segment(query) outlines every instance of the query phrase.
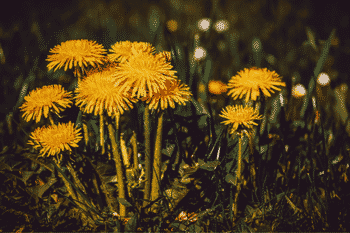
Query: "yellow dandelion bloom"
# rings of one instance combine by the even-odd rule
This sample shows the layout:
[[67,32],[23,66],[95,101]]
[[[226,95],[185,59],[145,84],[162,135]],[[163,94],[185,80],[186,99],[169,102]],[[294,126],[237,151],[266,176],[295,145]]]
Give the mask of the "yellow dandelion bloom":
[[118,42],[111,46],[113,48],[108,51],[112,53],[108,55],[109,59],[113,61],[118,61],[122,63],[128,60],[133,55],[133,51],[132,48],[133,48],[138,51],[142,51],[148,53],[154,53],[155,49],[150,43],[144,42],[140,42],[120,41],[122,42]]
[[171,108],[175,108],[175,102],[181,105],[185,105],[186,103],[185,102],[189,101],[192,95],[192,94],[189,89],[189,87],[185,84],[181,84],[179,80],[167,80],[165,83],[166,88],[164,89],[160,89],[160,93],[154,93],[152,97],[148,97],[143,99],[144,100],[148,103],[149,103],[149,109],[157,109],[160,102],[160,106],[162,110],[168,108],[168,104]]
[[121,83],[121,90],[128,90],[132,89],[132,95],[135,96],[137,91],[137,98],[144,97],[152,97],[154,93],[159,93],[161,88],[166,90],[165,81],[174,79],[176,71],[172,70],[173,66],[168,62],[164,59],[159,59],[159,57],[149,53],[144,52],[141,50],[136,50],[132,47],[134,55],[130,57],[129,61],[124,63],[120,63],[116,70],[115,75],[118,79],[118,83]]
[[96,73],[105,72],[105,75],[107,70],[108,70],[113,73],[115,72],[116,68],[118,65],[118,63],[112,61],[107,58],[104,63],[103,65],[96,67],[87,71],[85,76],[90,76]]
[[264,95],[269,97],[272,95],[268,92],[270,91],[274,93],[273,89],[280,91],[282,90],[275,86],[286,86],[285,82],[281,82],[281,77],[274,71],[270,71],[265,68],[263,69],[254,67],[249,69],[246,68],[238,73],[237,75],[232,77],[228,84],[228,88],[231,89],[228,93],[228,95],[232,95],[233,99],[242,98],[246,93],[246,103],[251,99],[255,101],[260,94],[259,89],[264,93]]
[[208,88],[210,93],[217,95],[219,95],[227,91],[227,85],[220,81],[211,80],[209,83]]
[[40,122],[42,114],[47,119],[49,112],[53,112],[57,114],[64,110],[65,108],[69,107],[72,102],[71,98],[72,96],[71,92],[66,92],[61,85],[51,85],[47,86],[44,86],[31,91],[28,95],[24,97],[25,101],[20,108],[23,112],[23,117],[28,123],[32,118],[36,120],[36,122]]
[[68,40],[70,41],[63,42],[59,45],[56,46],[49,51],[54,54],[48,56],[46,60],[51,62],[47,66],[49,70],[50,70],[56,66],[55,71],[59,68],[65,66],[64,70],[71,69],[74,67],[76,68],[80,67],[84,73],[84,66],[88,66],[88,64],[92,65],[94,68],[96,64],[102,64],[105,59],[106,49],[103,48],[103,46],[94,41],[84,40]]
[[40,149],[40,156],[44,157],[47,153],[47,157],[57,155],[64,151],[72,151],[70,147],[78,147],[78,143],[82,138],[81,134],[80,129],[75,128],[73,122],[67,123],[60,123],[57,125],[50,125],[46,127],[45,126],[37,128],[34,132],[32,132],[30,136],[31,140],[27,143],[31,145],[36,149]]
[[168,62],[170,62],[172,58],[171,57],[171,52],[167,51],[162,51],[164,52],[157,53],[156,56],[157,56],[161,59],[164,59]]
[[81,108],[83,112],[90,113],[94,112],[95,115],[101,115],[105,110],[109,116],[122,114],[124,113],[124,110],[128,110],[133,108],[132,102],[136,102],[136,100],[132,98],[130,93],[126,92],[122,92],[120,88],[116,83],[116,79],[113,75],[116,67],[112,66],[107,68],[101,72],[91,72],[91,75],[88,76],[79,81],[77,89],[74,91],[78,94],[74,97],[76,100],[76,105]]
[[237,130],[240,125],[246,127],[246,129],[251,129],[253,126],[258,124],[253,121],[262,119],[262,117],[257,110],[247,106],[244,107],[240,105],[235,105],[237,106],[228,106],[223,110],[219,116],[220,116],[226,119],[228,119],[222,122],[220,122],[226,125],[231,125],[232,127],[230,133],[232,134]]

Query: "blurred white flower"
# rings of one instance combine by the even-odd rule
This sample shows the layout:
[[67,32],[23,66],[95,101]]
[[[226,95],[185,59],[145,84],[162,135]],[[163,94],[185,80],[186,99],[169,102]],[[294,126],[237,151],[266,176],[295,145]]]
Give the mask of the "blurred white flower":
[[203,60],[206,56],[206,50],[202,47],[198,47],[196,48],[195,49],[194,54],[194,58],[197,60]]
[[221,33],[227,31],[229,27],[229,22],[226,20],[219,20],[218,22],[217,20],[214,26],[214,28],[217,32]]
[[202,18],[204,19],[200,19],[198,22],[198,26],[199,30],[203,31],[207,31],[209,28],[211,23],[211,19],[207,18]]
[[299,84],[295,85],[292,89],[292,95],[297,98],[302,97],[306,94],[306,90],[304,86],[302,84]]
[[330,82],[330,78],[328,74],[326,73],[320,73],[317,80],[317,83],[323,86],[328,85]]

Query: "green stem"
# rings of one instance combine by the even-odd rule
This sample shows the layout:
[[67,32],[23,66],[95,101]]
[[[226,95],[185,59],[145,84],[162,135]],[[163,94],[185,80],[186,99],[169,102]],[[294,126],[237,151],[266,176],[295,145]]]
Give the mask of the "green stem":
[[158,119],[157,132],[155,147],[155,151],[154,155],[153,166],[152,187],[151,198],[152,201],[156,200],[159,196],[160,185],[161,175],[161,168],[162,162],[161,157],[162,137],[162,126],[164,113],[163,110],[160,114]]
[[[111,140],[112,151],[114,160],[115,161],[117,177],[118,185],[118,197],[121,198],[125,198],[125,179],[123,173],[122,163],[122,159],[118,149],[117,143],[118,137],[116,139],[115,134],[115,132],[111,123],[109,123],[108,126],[109,132],[109,136]],[[120,209],[120,216],[125,217],[126,217],[126,207],[123,205],[119,203]],[[119,126],[117,126],[118,130]]]
[[83,121],[83,126],[84,138],[86,147],[88,147],[88,136],[89,138],[88,134],[88,130],[87,123]]
[[238,162],[237,179],[237,190],[235,196],[234,213],[235,217],[237,217],[238,207],[237,209],[238,201],[238,196],[240,192],[241,180],[241,171],[242,153],[242,138],[243,134],[241,135],[239,135],[239,145],[238,158]]
[[[145,176],[146,180],[145,183],[144,198],[145,200],[149,200],[150,196],[151,184],[151,174],[152,176],[151,169],[151,161],[150,154],[151,156],[150,137],[150,129],[149,110],[148,105],[146,105],[144,115],[144,126],[145,146]],[[148,203],[147,201],[144,201],[143,206],[145,207]]]
[[240,181],[241,177],[241,168],[242,152],[242,136],[244,135],[240,135],[239,138],[239,144],[238,159],[238,169],[237,173],[238,181]]
[[137,138],[136,133],[137,132],[133,131],[133,136],[132,134],[131,142],[133,149],[133,163],[134,169],[138,170],[139,169],[138,166],[139,162],[138,161],[138,157],[137,142]]
[[100,114],[100,144],[102,148],[102,152],[100,153],[104,154],[105,153],[104,140],[104,125],[103,118],[103,114]]

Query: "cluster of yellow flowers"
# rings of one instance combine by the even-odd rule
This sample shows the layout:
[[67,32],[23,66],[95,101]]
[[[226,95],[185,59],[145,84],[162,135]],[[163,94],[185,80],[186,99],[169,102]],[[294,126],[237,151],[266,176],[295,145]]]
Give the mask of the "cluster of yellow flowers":
[[[67,92],[59,85],[45,86],[32,91],[25,99],[25,103],[21,106],[26,122],[34,118],[38,123],[42,118],[40,116],[49,117],[52,124],[51,112],[57,114],[71,105],[74,98],[76,105],[85,113],[92,113],[96,115],[101,115],[106,112],[110,116],[118,117],[126,111],[133,108],[133,104],[140,100],[144,101],[149,104],[149,109],[165,110],[169,106],[175,109],[175,103],[185,105],[190,99],[192,95],[187,85],[180,82],[176,75],[176,71],[172,70],[173,66],[170,64],[171,56],[167,51],[156,53],[154,48],[150,43],[124,41],[115,43],[106,56],[106,49],[95,41],[83,40],[68,40],[50,50],[52,54],[47,57],[49,71],[55,67],[54,71],[63,67],[65,71],[69,68],[74,70],[74,74],[79,78],[77,87],[73,99],[71,93]],[[34,132],[31,137],[34,141],[32,145],[43,146],[41,157],[47,152],[50,156],[60,151],[56,148],[69,149],[69,143],[61,140],[56,140],[51,143],[41,143],[44,139],[39,135],[47,135],[51,131],[43,128]],[[69,135],[76,135],[76,130],[70,127],[63,128],[59,125],[55,126]],[[73,140],[75,145],[77,141]]]
[[[80,130],[74,127],[73,123],[55,125],[51,113],[58,114],[74,102],[79,107],[83,113],[96,115],[100,116],[100,134],[101,146],[103,146],[103,119],[106,113],[109,117],[115,117],[117,128],[119,124],[119,117],[126,111],[133,108],[133,104],[140,100],[147,104],[145,112],[145,137],[146,159],[149,159],[150,147],[146,130],[149,135],[148,114],[150,108],[161,112],[158,118],[157,134],[153,166],[153,179],[149,176],[145,188],[145,199],[149,199],[149,193],[152,193],[152,200],[156,200],[159,193],[159,183],[156,178],[162,177],[160,173],[161,161],[161,142],[163,114],[168,107],[175,108],[175,103],[183,105],[190,101],[192,95],[188,86],[180,81],[176,76],[176,72],[171,64],[171,54],[167,51],[156,53],[154,48],[150,43],[124,41],[115,43],[107,54],[106,49],[95,41],[81,40],[68,40],[50,50],[48,69],[55,71],[59,68],[74,69],[74,73],[78,80],[78,86],[75,90],[75,96],[65,90],[59,85],[45,86],[32,91],[25,99],[25,103],[20,107],[27,122],[33,119],[38,122],[43,118],[49,118],[50,126],[37,128],[31,135],[29,144],[40,151],[40,156],[58,156],[58,164],[61,159],[63,151],[71,151],[71,147],[78,147],[78,143],[82,138]],[[261,92],[270,98],[270,92],[274,93],[273,89],[280,91],[276,86],[285,86],[278,74],[265,69],[253,68],[241,70],[237,75],[232,77],[227,86],[219,81],[213,81],[209,83],[209,91],[214,94],[221,94],[229,90],[228,94],[235,99],[245,97],[246,103],[250,100],[256,101]],[[235,105],[237,106],[228,106],[222,110],[220,116],[227,119],[221,123],[231,126],[229,133],[235,135],[243,132],[250,138],[248,131],[252,129],[253,125],[258,125],[253,121],[262,119],[257,109]],[[113,153],[118,173],[118,179],[123,180],[121,158],[115,148]],[[125,198],[123,182],[118,182],[119,198]],[[239,138],[239,168],[237,172],[239,180],[241,169],[241,137]],[[108,126],[113,147],[116,147],[114,135],[111,125]],[[121,205],[121,215],[126,216],[125,207]],[[191,216],[190,221],[196,221],[196,216]],[[150,175],[150,170],[146,167],[146,173]],[[152,181],[152,191],[148,190]],[[87,131],[84,136],[87,143]]]
[[[245,100],[246,104],[250,100],[256,101],[261,92],[267,97],[271,96],[270,92],[274,93],[273,89],[280,91],[282,90],[275,86],[286,86],[285,82],[281,82],[281,78],[275,71],[270,71],[265,68],[263,69],[254,67],[249,69],[246,68],[230,79],[228,85],[217,83],[214,86],[212,83],[212,88],[220,95],[226,88],[230,89],[228,95],[232,96],[234,100],[241,98],[245,95]],[[237,191],[235,195],[235,200],[233,205],[234,215],[237,216],[238,211],[237,204],[242,182],[241,178],[242,166],[242,139],[245,134],[249,140],[249,145],[252,154],[253,147],[252,144],[252,129],[254,125],[258,125],[253,120],[261,120],[263,116],[259,115],[259,110],[249,106],[236,105],[234,106],[226,106],[226,108],[222,110],[220,116],[225,119],[222,123],[230,127],[229,133],[234,137],[238,134],[238,151],[237,162],[238,168],[236,172]]]
[[[93,113],[100,116],[104,111],[110,116],[118,116],[132,108],[134,103],[140,100],[145,101],[150,109],[165,109],[169,106],[175,109],[175,102],[184,105],[192,97],[188,86],[180,82],[175,75],[176,73],[170,63],[171,57],[170,52],[155,53],[155,49],[150,43],[124,41],[115,43],[106,57],[106,51],[102,46],[93,41],[83,40],[69,40],[51,49],[47,61],[51,62],[47,66],[49,70],[61,68],[64,66],[64,70],[75,68],[75,74],[79,77],[83,74],[87,75],[79,80],[78,87],[75,91],[76,104],[86,113]],[[274,93],[273,89],[280,91],[276,86],[286,86],[276,72],[253,67],[249,69],[246,68],[231,78],[227,86],[219,81],[210,81],[209,86],[209,91],[217,95],[227,91],[234,99],[241,98],[245,95],[245,101],[256,100],[261,91],[266,96],[271,96],[270,92]],[[25,103],[21,106],[26,121],[33,119],[39,122],[42,115],[47,118],[50,112],[59,113],[72,104],[72,94],[67,92],[59,85],[52,85],[33,90],[25,99]],[[233,125],[231,133],[235,132],[240,124],[250,129],[254,124],[253,120],[262,119],[252,107],[228,106],[222,112],[221,116],[227,120],[222,123]],[[92,65],[93,69],[87,69],[88,65]]]
[[[245,102],[251,100],[256,101],[261,92],[267,97],[271,97],[270,92],[274,93],[273,89],[276,90],[281,91],[281,89],[275,86],[286,86],[284,82],[281,82],[281,77],[274,71],[270,71],[265,68],[259,68],[253,67],[249,69],[246,68],[230,79],[227,85],[219,81],[210,80],[208,87],[210,93],[217,95],[224,93],[229,89],[227,94],[232,96],[234,100],[241,99],[245,96]],[[252,107],[246,106],[245,107],[236,105],[237,106],[228,106],[222,111],[220,116],[227,119],[221,123],[232,126],[230,133],[234,134],[241,124],[246,129],[251,129],[253,125],[257,125],[254,121],[262,118],[257,110]]]

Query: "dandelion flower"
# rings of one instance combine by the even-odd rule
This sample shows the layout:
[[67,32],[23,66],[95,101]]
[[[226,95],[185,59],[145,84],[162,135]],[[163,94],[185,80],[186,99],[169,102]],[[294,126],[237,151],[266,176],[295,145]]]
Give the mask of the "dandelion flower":
[[116,68],[118,65],[119,64],[106,58],[103,65],[96,67],[87,71],[85,76],[90,76],[96,73],[98,73],[103,72],[107,70],[111,71],[113,70],[112,74],[113,73],[114,73]]
[[226,119],[225,121],[221,122],[222,123],[226,125],[232,125],[232,127],[230,133],[232,134],[237,130],[240,125],[245,127],[250,130],[253,126],[258,124],[253,121],[262,119],[262,117],[259,113],[257,109],[253,109],[253,107],[247,107],[249,106],[244,107],[240,105],[235,105],[237,106],[228,106],[221,112],[220,116]]
[[219,95],[227,91],[227,85],[220,81],[216,81],[212,80],[209,83],[208,88],[210,93],[217,95]]
[[71,98],[72,96],[71,92],[66,92],[61,85],[50,85],[48,86],[44,86],[35,90],[31,91],[28,95],[24,97],[25,101],[21,107],[20,106],[21,111],[24,111],[23,116],[28,123],[33,117],[38,123],[41,119],[42,114],[46,119],[50,111],[53,111],[56,115],[72,104]]
[[72,151],[70,147],[78,147],[78,143],[82,138],[81,134],[80,129],[75,128],[72,122],[68,123],[60,123],[57,125],[50,125],[46,127],[45,126],[37,128],[33,133],[32,131],[30,138],[32,139],[27,143],[31,145],[36,149],[40,149],[40,156],[44,157],[47,152],[47,157],[57,155],[63,151]]
[[165,59],[165,61],[170,62],[171,60],[171,52],[167,51],[162,51],[164,52],[161,52],[155,55],[157,56],[161,59]]
[[105,110],[109,116],[122,114],[124,113],[124,110],[128,110],[132,108],[132,102],[136,102],[136,100],[131,98],[131,95],[126,92],[122,92],[119,87],[116,83],[116,79],[113,75],[116,67],[112,66],[105,69],[101,72],[91,72],[91,75],[89,75],[78,82],[78,88],[74,91],[78,94],[74,97],[76,100],[76,105],[80,107],[85,113],[90,113],[94,112],[94,115],[101,115]]
[[108,55],[109,59],[113,61],[118,61],[122,63],[128,60],[133,55],[133,51],[132,48],[133,48],[138,51],[142,51],[148,53],[153,53],[155,49],[156,48],[152,47],[150,43],[143,42],[139,42],[121,41],[122,42],[118,42],[111,46],[113,48],[108,51],[112,53]]
[[70,41],[63,42],[59,45],[56,46],[49,51],[54,54],[48,56],[46,60],[51,62],[47,66],[49,70],[50,70],[56,66],[55,71],[59,68],[65,66],[64,71],[65,69],[66,72],[67,68],[72,69],[74,64],[77,73],[79,66],[84,73],[84,66],[88,66],[88,63],[94,67],[97,64],[103,64],[105,59],[106,49],[103,48],[103,46],[94,41],[84,40],[68,40]]
[[164,59],[159,59],[159,57],[152,54],[148,53],[132,48],[133,52],[133,56],[130,57],[128,62],[120,63],[116,70],[115,75],[118,79],[118,81],[121,85],[121,90],[127,90],[132,89],[132,95],[135,96],[137,91],[137,98],[144,97],[152,97],[154,93],[159,93],[161,88],[166,90],[165,81],[174,79],[176,71],[172,70],[173,66],[168,62]]
[[280,91],[282,90],[275,86],[286,86],[285,82],[281,82],[281,79],[278,74],[274,71],[270,71],[265,68],[263,69],[254,67],[249,69],[246,68],[238,73],[237,75],[232,77],[228,84],[228,88],[231,89],[227,94],[233,96],[235,101],[238,98],[242,98],[245,93],[246,95],[246,103],[251,99],[255,101],[260,94],[259,89],[264,93],[264,95],[269,97],[272,95],[268,92],[270,91],[274,93],[273,89]]
[[168,108],[168,104],[171,108],[175,108],[175,102],[181,105],[185,105],[187,101],[191,98],[192,94],[190,91],[188,86],[184,84],[181,84],[179,80],[170,80],[172,81],[167,80],[165,84],[166,88],[164,89],[160,89],[160,93],[154,93],[152,97],[151,98],[147,98],[146,102],[149,103],[149,109],[157,109],[160,102],[160,106],[162,110]]
[[[236,171],[236,180],[233,182],[237,182],[237,187],[238,191],[240,190],[241,182],[242,182],[241,178],[242,164],[242,140],[244,133],[248,137],[249,141],[250,153],[253,154],[253,150],[252,129],[253,125],[258,125],[253,121],[262,119],[262,116],[260,116],[258,110],[248,106],[243,107],[242,105],[238,105],[234,106],[228,106],[221,112],[220,116],[226,119],[225,121],[221,122],[222,124],[229,125],[230,131],[228,132],[234,136],[239,135],[238,142],[238,153],[237,162],[238,168]],[[237,204],[238,196],[239,192],[236,195],[234,206],[234,213],[237,214]]]

